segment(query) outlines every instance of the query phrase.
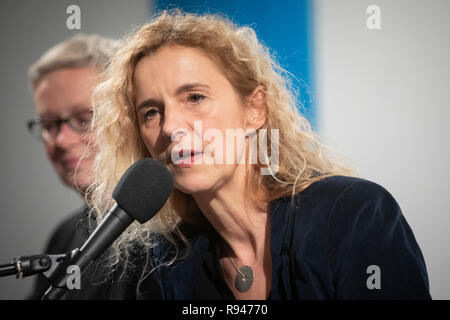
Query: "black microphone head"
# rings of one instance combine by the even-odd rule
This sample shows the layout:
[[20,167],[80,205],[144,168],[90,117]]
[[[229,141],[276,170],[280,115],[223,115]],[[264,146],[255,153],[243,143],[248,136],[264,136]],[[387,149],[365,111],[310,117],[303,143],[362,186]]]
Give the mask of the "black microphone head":
[[166,167],[150,158],[143,158],[129,167],[120,179],[113,192],[112,196],[116,201],[118,206],[139,222],[144,223],[151,219],[163,206],[172,192],[173,186],[173,177]]

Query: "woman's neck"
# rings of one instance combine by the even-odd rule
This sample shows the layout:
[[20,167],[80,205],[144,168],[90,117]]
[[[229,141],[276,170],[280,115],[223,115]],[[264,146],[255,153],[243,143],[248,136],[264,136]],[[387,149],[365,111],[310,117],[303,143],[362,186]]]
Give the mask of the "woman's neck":
[[[221,251],[224,255],[233,257],[238,264],[253,265],[263,258],[265,250],[270,243],[270,232],[268,212],[268,207],[267,203],[258,203],[246,194],[245,185],[241,179],[234,178],[218,190],[193,195],[194,198],[199,208],[225,242],[221,244]],[[236,173],[235,177],[242,176]]]

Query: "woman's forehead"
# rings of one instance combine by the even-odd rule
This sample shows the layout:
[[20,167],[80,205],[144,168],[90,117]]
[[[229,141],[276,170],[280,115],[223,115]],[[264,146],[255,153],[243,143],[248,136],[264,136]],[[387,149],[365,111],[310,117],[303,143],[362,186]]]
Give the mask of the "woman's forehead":
[[225,76],[215,63],[205,54],[194,48],[179,46],[164,46],[152,54],[144,57],[137,63],[134,74],[134,82],[138,90],[157,90],[163,87],[175,94],[177,88],[184,85],[192,83],[198,83],[213,86],[223,84],[228,81]]

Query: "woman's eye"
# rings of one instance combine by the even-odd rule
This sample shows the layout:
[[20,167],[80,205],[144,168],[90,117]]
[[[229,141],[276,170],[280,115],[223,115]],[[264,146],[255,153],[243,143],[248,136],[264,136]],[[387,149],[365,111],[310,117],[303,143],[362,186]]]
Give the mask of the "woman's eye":
[[156,109],[149,109],[145,114],[145,118],[148,119],[154,118],[158,113],[158,110]]
[[190,96],[189,94],[188,100],[189,102],[194,103],[198,103],[205,99],[206,97],[204,95],[198,94],[191,94]]

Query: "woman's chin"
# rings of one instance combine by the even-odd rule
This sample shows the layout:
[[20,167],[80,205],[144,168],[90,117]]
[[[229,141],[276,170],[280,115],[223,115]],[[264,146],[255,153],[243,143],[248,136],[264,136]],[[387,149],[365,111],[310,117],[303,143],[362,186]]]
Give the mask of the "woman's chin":
[[180,178],[175,176],[174,179],[174,187],[184,193],[192,195],[198,194],[211,189],[211,187],[207,182],[200,178],[195,179],[194,177],[182,177]]
[[207,189],[199,187],[198,185],[188,185],[182,184],[184,185],[175,185],[175,188],[186,194],[193,195],[198,194],[206,190],[208,190]]

